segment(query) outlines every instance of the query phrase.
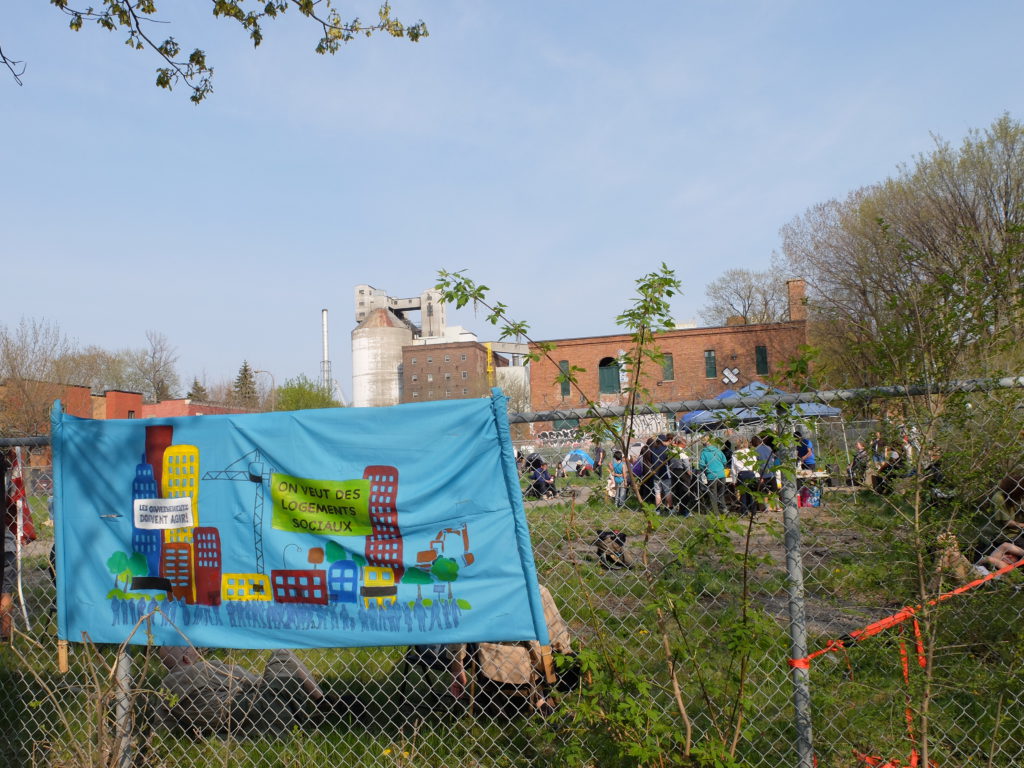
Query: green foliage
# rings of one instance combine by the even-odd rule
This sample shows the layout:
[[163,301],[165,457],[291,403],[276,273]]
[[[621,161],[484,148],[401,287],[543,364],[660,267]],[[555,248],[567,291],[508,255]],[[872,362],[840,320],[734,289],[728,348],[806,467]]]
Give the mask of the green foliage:
[[[135,50],[149,49],[163,62],[156,70],[156,86],[170,90],[180,82],[190,91],[190,100],[198,105],[213,91],[212,82],[214,70],[207,61],[205,50],[197,48],[185,55],[182,47],[172,35],[162,40],[151,38],[148,33],[154,23],[168,23],[159,17],[156,0],[104,0],[97,6],[72,8],[69,0],[49,0],[52,4],[69,17],[69,29],[79,32],[88,21],[109,32],[119,31],[125,34],[124,43]],[[247,33],[254,46],[259,46],[264,37],[264,25],[282,16],[291,8],[318,28],[320,36],[313,50],[321,54],[334,54],[346,43],[358,37],[369,37],[377,33],[416,42],[430,34],[423,20],[407,25],[392,15],[390,4],[386,2],[379,7],[376,21],[365,23],[357,17],[346,21],[329,0],[212,0],[212,16],[235,22]],[[24,71],[16,72],[12,65],[11,70],[17,79]]]
[[346,559],[348,558],[348,553],[343,547],[334,540],[328,539],[325,548],[327,562],[331,563]]
[[117,551],[110,556],[106,562],[107,569],[116,577],[126,570],[128,563],[128,554],[122,551]]
[[243,361],[232,387],[232,397],[235,403],[245,407],[254,408],[258,403],[258,396],[254,372],[247,361]]
[[426,585],[434,583],[430,575],[417,568],[407,568],[403,575],[402,583]]
[[139,577],[148,575],[148,564],[145,555],[139,552],[133,552],[126,563],[126,568],[131,576]]
[[198,402],[209,402],[209,394],[204,385],[195,377],[186,396],[187,399]]
[[440,557],[436,559],[431,567],[431,574],[437,578],[440,582],[451,582],[457,579],[459,568],[457,562],[452,558]]
[[319,382],[301,374],[294,378],[286,380],[282,386],[278,388],[276,392],[275,409],[279,411],[290,411],[308,409],[339,407],[340,403],[333,398],[332,393]]
[[825,374],[838,386],[941,382],[982,375],[985,371],[1016,370],[1021,362],[1019,343],[1024,339],[1024,145],[1024,124],[1004,114],[983,131],[971,131],[958,148],[937,138],[934,149],[915,158],[894,177],[852,193],[844,200],[818,204],[783,229],[783,250],[789,272],[805,276],[814,291],[809,298],[810,332],[821,347]]

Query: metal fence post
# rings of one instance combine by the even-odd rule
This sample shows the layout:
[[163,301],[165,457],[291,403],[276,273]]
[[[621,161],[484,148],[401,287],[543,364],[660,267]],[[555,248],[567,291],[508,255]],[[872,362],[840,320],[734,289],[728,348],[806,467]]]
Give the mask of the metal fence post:
[[[784,541],[786,556],[790,643],[790,660],[803,659],[808,654],[799,514],[797,503],[796,483],[794,476],[783,477],[780,495],[783,507]],[[794,665],[791,670],[793,686],[794,721],[797,733],[797,752],[799,768],[814,768],[810,693],[809,686],[809,670],[806,666]]]
[[132,746],[133,735],[132,688],[132,663],[129,649],[125,647],[118,650],[116,660],[115,677],[116,691],[113,704],[115,725],[114,746],[116,757],[115,768],[131,768],[133,763]]

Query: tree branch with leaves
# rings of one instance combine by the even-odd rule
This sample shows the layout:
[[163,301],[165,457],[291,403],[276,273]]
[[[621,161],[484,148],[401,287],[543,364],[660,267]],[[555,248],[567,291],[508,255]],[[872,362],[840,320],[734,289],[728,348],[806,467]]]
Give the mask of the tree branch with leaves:
[[[173,36],[150,35],[156,26],[170,23],[159,16],[156,0],[103,0],[98,6],[74,7],[69,0],[50,0],[51,4],[68,17],[70,30],[79,31],[89,23],[107,31],[126,33],[125,44],[138,51],[149,50],[162,62],[156,69],[156,86],[170,90],[180,83],[187,87],[192,103],[199,104],[212,93],[214,69],[208,62],[205,50],[197,47],[188,52]],[[211,12],[214,17],[233,20],[247,32],[254,46],[259,46],[264,39],[264,25],[282,16],[290,9],[312,22],[319,30],[319,38],[313,50],[320,54],[335,54],[346,43],[358,37],[383,34],[416,42],[430,34],[423,20],[408,25],[392,15],[391,6],[386,2],[379,7],[375,21],[365,22],[356,17],[346,21],[331,0],[270,0],[266,2],[251,0],[212,0]],[[9,57],[0,47],[0,62],[9,69],[15,81],[21,86],[26,69],[25,62]]]

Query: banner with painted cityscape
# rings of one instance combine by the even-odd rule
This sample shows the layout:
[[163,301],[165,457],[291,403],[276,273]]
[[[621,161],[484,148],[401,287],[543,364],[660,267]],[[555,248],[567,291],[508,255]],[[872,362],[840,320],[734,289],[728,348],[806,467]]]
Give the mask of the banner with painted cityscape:
[[[145,616],[156,644],[249,648],[380,646],[547,638],[506,417],[505,398],[496,390],[490,398],[359,409],[351,408],[239,415],[105,421],[67,417],[56,403],[52,417],[55,487],[59,637],[70,641],[123,642]],[[130,642],[147,643],[145,626]]]

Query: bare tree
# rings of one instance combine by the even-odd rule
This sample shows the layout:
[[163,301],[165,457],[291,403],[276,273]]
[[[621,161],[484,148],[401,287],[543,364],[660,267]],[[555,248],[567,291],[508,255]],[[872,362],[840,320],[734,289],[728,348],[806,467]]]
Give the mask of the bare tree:
[[700,312],[701,319],[708,325],[724,325],[732,316],[742,316],[748,324],[783,322],[788,319],[788,301],[785,279],[776,271],[754,271],[743,269],[729,269],[718,278],[707,285],[705,292],[707,302]]
[[62,370],[59,361],[75,352],[75,343],[55,324],[45,320],[23,318],[17,326],[12,328],[0,326],[0,416],[0,434],[11,436],[46,434],[49,430],[49,411],[54,400],[63,396],[63,384],[76,383],[68,380],[66,371]]
[[783,228],[783,256],[789,269],[808,279],[812,341],[822,349],[821,361],[831,372],[834,385],[869,385],[884,380],[946,379],[964,375],[978,375],[1012,365],[1014,343],[1024,339],[1024,257],[1024,125],[1004,115],[983,132],[971,131],[958,149],[936,138],[935,150],[918,157],[891,179],[815,206]]
[[146,333],[148,348],[137,351],[132,357],[132,364],[142,387],[141,391],[146,399],[152,402],[158,402],[176,397],[180,384],[175,365],[178,359],[177,351],[164,334],[149,329]]

